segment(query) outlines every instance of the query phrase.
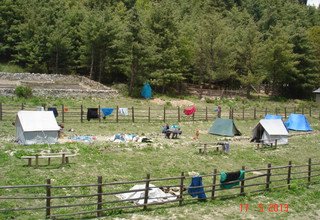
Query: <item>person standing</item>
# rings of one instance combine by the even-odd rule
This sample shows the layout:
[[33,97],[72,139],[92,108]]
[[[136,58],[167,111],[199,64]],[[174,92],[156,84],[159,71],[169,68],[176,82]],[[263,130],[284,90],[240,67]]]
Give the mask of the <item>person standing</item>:
[[217,117],[220,118],[221,118],[221,107],[222,106],[218,105],[217,110]]

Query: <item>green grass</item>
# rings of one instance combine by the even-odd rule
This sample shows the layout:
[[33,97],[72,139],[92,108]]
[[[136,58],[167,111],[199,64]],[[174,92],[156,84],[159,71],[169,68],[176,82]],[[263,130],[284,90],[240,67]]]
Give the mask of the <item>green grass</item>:
[[[209,174],[215,169],[229,171],[240,169],[244,164],[247,169],[266,167],[269,162],[272,166],[286,165],[290,159],[293,164],[305,164],[310,157],[315,161],[320,162],[319,139],[319,119],[310,118],[311,125],[314,129],[315,133],[305,136],[294,136],[289,139],[289,145],[270,148],[258,149],[246,139],[231,142],[231,154],[225,154],[210,152],[206,155],[199,155],[195,146],[200,142],[216,142],[224,138],[207,134],[212,122],[179,122],[184,134],[177,140],[165,139],[161,133],[162,122],[141,123],[126,122],[117,123],[106,120],[100,123],[96,121],[72,122],[65,121],[66,136],[71,136],[75,134],[97,136],[98,140],[92,144],[76,143],[67,143],[48,146],[46,145],[20,146],[13,142],[15,130],[10,121],[0,121],[0,185],[19,185],[44,184],[47,178],[52,178],[52,185],[71,185],[95,183],[98,176],[103,176],[103,181],[115,181],[136,180],[145,178],[146,174],[150,173],[152,178],[179,176],[181,172],[187,173],[193,171],[203,174]],[[231,199],[202,202],[188,201],[181,207],[170,205],[166,208],[157,208],[153,207],[146,211],[115,211],[108,213],[109,218],[119,217],[123,218],[150,219],[158,218],[169,219],[268,219],[272,218],[279,219],[293,218],[298,220],[302,217],[315,218],[318,214],[320,187],[316,185],[307,188],[294,185],[292,190],[276,190],[260,195],[251,195]],[[77,157],[70,158],[70,165],[61,166],[58,160],[52,160],[52,166],[45,166],[46,161],[41,161],[41,166],[37,168],[25,166],[27,162],[20,159],[22,155],[38,153],[43,150],[50,150],[54,152],[66,150],[79,153]],[[88,105],[95,103],[124,106],[129,106],[133,105],[143,107],[147,105],[156,106],[149,101],[137,99],[122,98],[109,100],[51,100],[37,99],[41,102],[50,103],[68,103],[71,107],[84,103]],[[107,137],[121,132],[143,134],[152,139],[155,143],[137,143],[119,144],[106,141]],[[19,212],[0,213],[0,219],[7,219],[13,217],[17,219],[44,219],[44,211],[25,211]],[[258,206],[261,202],[266,208],[271,203],[284,204],[289,204],[289,213],[283,212],[272,213],[267,211],[259,212]],[[245,137],[250,137],[251,131],[259,120],[237,120],[236,125]],[[44,194],[43,190],[35,189],[23,190],[14,189],[10,190],[0,190],[0,196],[15,194]],[[95,193],[95,189],[81,188],[72,188],[71,191],[65,190],[56,190],[54,195]],[[18,206],[22,201],[0,201],[1,208]],[[240,212],[239,204],[250,204],[249,212]],[[191,140],[197,127],[200,131],[200,141]],[[20,99],[13,99],[2,98],[7,103],[20,103]],[[43,200],[32,204],[32,206],[44,206]],[[194,99],[198,106],[203,106],[208,104]],[[74,208],[73,210],[84,211],[90,208]],[[83,199],[82,202],[89,203],[96,200]],[[276,106],[280,103],[271,103],[267,106]],[[128,184],[124,189],[129,189],[132,185]],[[64,201],[74,202],[71,198]],[[68,132],[72,127],[75,132]],[[60,213],[67,212],[61,209]],[[242,103],[236,103],[239,107]]]
[[0,72],[18,73],[25,72],[25,70],[17,65],[11,64],[1,64],[0,62]]

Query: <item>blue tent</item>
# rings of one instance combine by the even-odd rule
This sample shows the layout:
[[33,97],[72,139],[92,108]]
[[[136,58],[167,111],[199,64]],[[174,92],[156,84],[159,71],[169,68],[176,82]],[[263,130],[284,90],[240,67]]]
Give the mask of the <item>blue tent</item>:
[[282,119],[282,116],[281,115],[277,115],[267,114],[266,116],[265,114],[265,119]]
[[152,95],[152,91],[151,87],[149,83],[145,83],[141,91],[141,96],[145,98],[146,99],[150,99]]
[[288,130],[303,131],[312,131],[312,128],[311,128],[309,123],[305,115],[301,114],[290,114],[289,118],[288,119],[285,123],[285,127],[286,126]]

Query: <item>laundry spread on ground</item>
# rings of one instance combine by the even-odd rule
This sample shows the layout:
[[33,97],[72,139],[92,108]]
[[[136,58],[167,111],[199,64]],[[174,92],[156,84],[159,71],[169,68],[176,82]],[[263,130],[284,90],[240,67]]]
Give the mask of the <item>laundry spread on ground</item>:
[[153,141],[149,138],[144,136],[140,136],[136,134],[130,134],[118,133],[120,134],[116,134],[108,139],[110,140],[108,141],[117,142],[141,142],[150,143]]
[[[169,193],[164,192],[159,188],[152,184],[149,184],[148,199],[147,204],[176,200],[177,198],[176,196]],[[116,197],[120,198],[122,200],[134,200],[133,203],[137,205],[141,205],[144,204],[145,188],[146,186],[143,184],[139,185],[136,185],[131,188],[130,187],[130,191],[134,191],[136,192],[130,192],[121,194],[117,194]],[[142,190],[140,191],[136,191],[137,190]]]
[[69,137],[69,140],[72,142],[82,142],[91,143],[96,140],[96,137],[94,136],[71,136],[73,137]]

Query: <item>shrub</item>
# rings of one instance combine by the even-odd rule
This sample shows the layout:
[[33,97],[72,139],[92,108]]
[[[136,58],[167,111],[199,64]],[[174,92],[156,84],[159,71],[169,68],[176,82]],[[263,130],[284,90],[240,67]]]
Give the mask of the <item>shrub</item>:
[[20,98],[30,98],[32,95],[32,89],[30,87],[26,86],[17,86],[15,89],[15,94]]

